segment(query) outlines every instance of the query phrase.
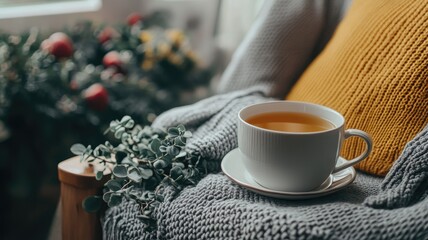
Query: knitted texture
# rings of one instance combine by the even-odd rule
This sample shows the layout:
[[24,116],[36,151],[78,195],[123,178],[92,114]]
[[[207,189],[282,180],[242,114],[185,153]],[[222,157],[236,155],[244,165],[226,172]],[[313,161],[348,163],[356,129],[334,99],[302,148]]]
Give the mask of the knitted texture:
[[183,123],[187,128],[193,132],[193,137],[187,140],[186,149],[193,153],[193,155],[198,155],[208,160],[218,160],[224,158],[222,157],[237,146],[236,130],[237,128],[237,117],[239,110],[246,106],[269,100],[261,95],[261,91],[256,87],[234,92],[228,94],[218,95],[199,102],[193,105],[176,108],[160,115],[152,125],[155,128],[164,128],[167,126],[176,126]]
[[[358,164],[357,168],[366,172],[383,176],[388,172],[394,162],[402,151],[406,143],[416,135],[428,122],[428,0],[389,0],[367,1],[357,0],[352,6],[347,15],[338,28],[333,37],[323,51],[311,64],[291,90],[286,99],[313,102],[333,108],[343,114],[346,120],[347,128],[356,128],[366,131],[372,136],[374,148],[369,158]],[[349,159],[358,155],[364,150],[365,146],[364,142],[349,138],[344,144],[342,156]]]
[[266,94],[273,97],[283,97],[314,56],[319,52],[329,38],[343,14],[343,1],[314,1],[310,0],[292,1],[275,1],[269,0],[265,5],[253,26],[234,54],[222,77],[219,87],[219,93],[223,93],[243,89],[249,86],[257,86]]
[[389,209],[407,206],[427,197],[428,191],[428,166],[427,162],[428,154],[428,124],[422,132],[417,135],[413,140],[408,143],[399,159],[393,166],[390,172],[386,177],[381,186],[381,192],[376,196],[366,199],[365,204],[377,208],[387,208]]
[[[418,136],[407,145],[405,150],[385,179],[375,177],[360,173],[354,183],[350,186],[335,194],[316,199],[300,201],[288,201],[265,197],[246,190],[233,183],[222,174],[210,174],[193,187],[189,187],[178,194],[170,188],[165,194],[166,198],[156,211],[158,229],[154,232],[144,232],[142,223],[138,219],[139,214],[134,202],[126,202],[106,212],[103,228],[105,239],[296,239],[428,239],[428,126]],[[380,191],[378,185],[382,185]]]
[[[246,190],[234,184],[221,173],[208,175],[195,186],[187,188],[180,192],[168,187],[164,193],[165,199],[155,211],[158,227],[153,231],[145,231],[135,203],[126,201],[116,207],[108,209],[103,218],[104,239],[428,239],[428,126],[410,142],[384,179],[359,173],[355,182],[346,188],[334,194],[312,200],[296,201],[279,200],[262,196]],[[300,70],[286,68],[288,63],[292,64],[292,58],[286,57],[278,63],[271,61],[266,57],[260,58],[252,52],[257,52],[259,48],[274,44],[274,46],[258,52],[268,51],[273,56],[278,57],[278,49],[289,49],[279,54],[294,56],[299,63],[295,68],[303,68],[320,46],[314,39],[323,39],[323,33],[330,32],[325,26],[335,26],[334,21],[327,19],[325,14],[339,16],[337,8],[329,8],[329,3],[338,1],[326,1],[321,5],[314,0],[282,1],[268,2],[255,25],[256,31],[251,31],[233,60],[222,80],[222,91],[230,93],[215,96],[192,105],[171,110],[158,117],[152,126],[164,128],[182,123],[194,133],[187,146],[193,153],[218,164],[226,153],[237,147],[236,130],[237,119],[236,114],[243,106],[264,101],[269,101],[271,97],[286,91],[287,86],[292,85],[292,76],[298,75]],[[294,44],[293,41],[301,41],[299,49],[300,54],[294,54],[293,48],[288,48],[282,45]],[[306,23],[311,23],[301,28],[294,28],[287,25],[300,24],[299,16],[304,16]],[[283,28],[288,30],[288,35],[298,34],[300,39],[278,33]],[[295,12],[286,10],[288,6],[301,6]],[[263,34],[268,38],[263,46]],[[269,15],[276,19],[271,22]],[[326,24],[317,24],[317,20]],[[319,34],[312,35],[312,30]],[[274,24],[278,20],[282,24]],[[237,89],[247,89],[231,92]],[[281,38],[281,42],[274,39]]]

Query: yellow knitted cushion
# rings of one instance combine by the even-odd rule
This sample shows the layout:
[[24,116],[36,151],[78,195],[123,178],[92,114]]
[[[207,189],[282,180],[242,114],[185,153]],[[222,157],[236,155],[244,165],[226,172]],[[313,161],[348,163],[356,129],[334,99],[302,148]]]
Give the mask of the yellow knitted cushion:
[[[367,132],[373,137],[374,149],[369,158],[360,163],[357,168],[366,172],[384,176],[402,151],[406,143],[411,139],[428,124],[428,0],[356,0],[324,50],[311,64],[305,71],[286,98],[290,100],[297,100],[318,103],[335,109],[345,116],[347,128],[357,128]],[[349,159],[361,153],[365,147],[364,143],[351,138],[346,141],[341,155]]]

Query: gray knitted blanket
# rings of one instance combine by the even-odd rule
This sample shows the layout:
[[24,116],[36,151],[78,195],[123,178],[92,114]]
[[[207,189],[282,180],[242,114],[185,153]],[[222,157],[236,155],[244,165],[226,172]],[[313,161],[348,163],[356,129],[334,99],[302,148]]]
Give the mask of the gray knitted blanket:
[[[428,239],[428,125],[408,144],[385,179],[359,173],[355,182],[346,188],[334,194],[311,200],[294,201],[280,200],[262,196],[244,189],[233,183],[221,173],[208,175],[196,185],[177,192],[170,188],[166,188],[164,202],[156,209],[157,229],[151,232],[145,231],[139,217],[138,207],[132,202],[124,202],[117,207],[107,210],[103,219],[104,239]],[[154,123],[153,127],[167,127],[182,123],[194,133],[186,147],[195,154],[218,163],[228,152],[237,147],[236,129],[237,125],[237,113],[242,107],[258,102],[269,101],[271,97],[284,96],[286,91],[310,61],[319,51],[330,35],[343,12],[343,1],[329,1],[295,0],[293,1],[266,1],[266,5],[254,26],[236,53],[222,79],[220,90],[225,93],[204,100],[192,105],[173,109],[159,116]]]
[[[340,192],[322,198],[300,201],[279,200],[259,195],[242,188],[232,182],[221,173],[208,175],[193,187],[189,187],[178,193],[171,189],[167,190],[165,200],[156,211],[158,229],[153,232],[145,232],[140,220],[137,206],[131,202],[125,202],[121,206],[107,210],[103,226],[105,239],[428,239],[428,125],[420,134],[407,144],[405,149],[385,179],[359,173],[355,182]],[[195,130],[194,138],[189,139],[188,147],[208,159],[219,160],[228,152],[237,146],[236,131],[236,115],[240,108],[246,105],[267,100],[259,93],[248,90],[213,97],[191,106],[175,109],[161,116],[155,125],[167,122],[174,124],[185,117],[185,124]]]

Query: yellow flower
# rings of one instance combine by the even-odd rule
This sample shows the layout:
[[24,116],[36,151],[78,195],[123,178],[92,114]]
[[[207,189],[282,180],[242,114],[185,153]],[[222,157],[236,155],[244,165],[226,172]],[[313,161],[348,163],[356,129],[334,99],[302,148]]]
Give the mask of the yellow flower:
[[199,59],[197,55],[191,50],[189,50],[185,52],[185,56],[192,61],[196,63],[200,62],[199,61]]
[[145,59],[150,59],[150,60],[154,57],[153,48],[149,46],[146,46],[144,49],[144,55]]
[[182,57],[178,56],[180,55],[174,54],[173,53],[168,56],[168,61],[173,64],[176,65],[181,65],[183,61]]
[[171,46],[165,43],[160,43],[157,47],[157,54],[159,58],[163,58],[171,53]]
[[175,29],[171,30],[169,30],[167,31],[167,35],[171,41],[174,45],[181,45],[183,42],[185,38],[184,33],[180,31]]
[[153,68],[153,64],[154,65],[152,60],[150,60],[146,59],[146,61],[145,59],[141,65],[142,69],[148,71],[146,70],[151,70]]
[[151,41],[152,40],[152,36],[151,33],[150,33],[147,31],[142,31],[140,35],[140,39],[142,43],[146,43]]

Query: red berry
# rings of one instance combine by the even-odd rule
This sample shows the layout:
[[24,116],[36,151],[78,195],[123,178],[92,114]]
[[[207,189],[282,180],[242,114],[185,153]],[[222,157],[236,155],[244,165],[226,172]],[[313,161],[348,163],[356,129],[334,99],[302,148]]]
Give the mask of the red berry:
[[83,96],[89,108],[98,111],[102,111],[106,109],[108,105],[108,100],[109,98],[107,90],[100,84],[99,83],[95,83],[88,88],[83,92]]
[[75,91],[79,89],[80,86],[77,80],[76,79],[72,79],[70,82],[69,86],[71,90]]
[[51,44],[52,45],[50,40],[48,39],[44,39],[46,40],[42,41],[41,45],[41,49],[45,50],[46,51],[50,52],[49,49],[51,48]]
[[132,26],[141,21],[142,21],[143,17],[138,13],[131,13],[127,18],[127,22],[129,26]]
[[110,67],[114,67],[120,70],[122,63],[119,53],[116,51],[109,51],[103,58],[103,64],[106,68]]
[[53,34],[47,39],[42,42],[41,47],[42,49],[47,51],[58,59],[63,58],[68,58],[72,56],[73,54],[73,45],[71,41],[67,35],[61,32],[57,32]]
[[112,39],[116,33],[116,32],[113,28],[109,27],[105,27],[98,35],[98,39],[101,44],[103,44],[108,41]]

